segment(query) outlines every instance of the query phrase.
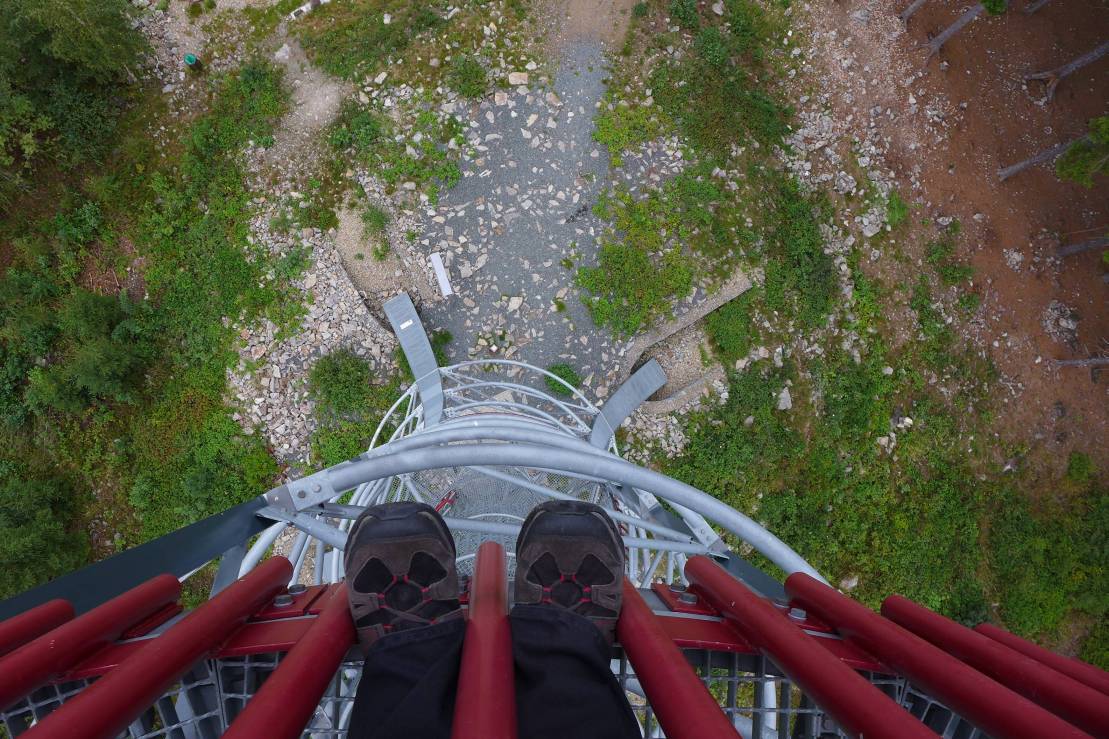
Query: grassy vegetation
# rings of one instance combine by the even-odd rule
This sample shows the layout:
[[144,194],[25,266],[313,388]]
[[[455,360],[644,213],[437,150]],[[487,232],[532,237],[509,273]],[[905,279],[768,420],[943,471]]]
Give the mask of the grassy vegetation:
[[485,69],[479,61],[468,55],[458,55],[452,59],[448,76],[448,83],[450,87],[464,97],[471,98],[481,97],[486,91],[488,83]]
[[[313,62],[332,75],[349,80],[358,80],[366,76],[371,77],[386,66],[388,60],[404,51],[418,34],[441,25],[448,5],[443,1],[413,3],[402,0],[353,0],[322,6],[298,22],[297,32],[308,55]],[[390,22],[384,22],[387,14]]]
[[696,147],[707,155],[726,157],[733,146],[752,140],[764,146],[780,143],[787,130],[790,109],[772,96],[769,83],[776,75],[767,52],[768,41],[779,35],[783,23],[778,15],[749,0],[733,0],[724,4],[725,11],[723,19],[700,15],[693,0],[675,0],[670,5],[670,15],[687,31],[696,33],[691,53],[656,66],[651,73],[649,85],[658,104],[676,122]]
[[732,366],[738,360],[746,356],[758,339],[758,332],[754,322],[754,303],[759,299],[759,291],[753,288],[708,315],[705,320],[705,327],[715,350],[724,366]]
[[[689,293],[693,286],[693,254],[713,252],[715,218],[712,205],[722,197],[716,186],[699,172],[683,173],[638,201],[631,193],[623,190],[603,195],[594,208],[596,214],[612,222],[613,226],[601,236],[597,267],[581,267],[577,273],[577,283],[591,294],[585,301],[595,322],[625,335],[633,333],[668,311],[671,304]],[[653,279],[643,280],[645,274],[653,274]]]
[[[183,129],[183,146],[163,161],[153,156],[143,118],[126,130],[106,167],[79,183],[65,184],[57,207],[3,225],[16,249],[0,283],[0,358],[3,368],[0,397],[4,418],[0,462],[11,475],[4,492],[14,501],[3,522],[3,539],[16,542],[16,533],[57,546],[56,555],[33,562],[14,559],[9,579],[18,589],[60,573],[88,555],[88,541],[79,522],[94,516],[117,535],[115,547],[130,546],[256,495],[277,475],[277,465],[258,436],[245,436],[225,403],[226,369],[236,361],[236,326],[267,316],[282,324],[295,321],[300,313],[290,285],[304,263],[300,258],[275,258],[247,240],[253,197],[245,188],[240,153],[247,143],[268,134],[286,104],[279,72],[265,64],[249,64],[236,72],[212,79],[209,109]],[[141,257],[143,282],[131,292],[118,288],[126,266]]]
[[403,187],[408,183],[413,187],[423,187],[430,201],[436,203],[440,189],[453,187],[461,177],[456,154],[446,146],[452,139],[457,146],[464,143],[461,124],[454,115],[441,115],[430,109],[419,110],[409,122],[410,138],[398,140],[394,130],[395,126],[386,116],[373,110],[348,101],[328,134],[328,140],[336,154],[341,158],[353,157],[356,162],[374,171],[391,188]]
[[312,460],[316,466],[327,467],[352,458],[366,451],[380,420],[396,398],[399,390],[397,378],[386,378],[384,382],[375,382],[368,362],[347,350],[338,350],[319,359],[309,374],[309,393],[315,404],[318,427],[312,438]]
[[887,198],[886,207],[886,215],[887,221],[891,228],[896,228],[902,224],[907,218],[909,214],[909,206],[901,197],[897,191],[891,190]]
[[563,381],[561,382],[550,377],[545,377],[545,382],[549,390],[556,394],[569,397],[573,394],[566,386],[567,385],[573,388],[580,387],[582,380],[576,371],[571,365],[564,363],[557,363],[548,367],[548,371]]

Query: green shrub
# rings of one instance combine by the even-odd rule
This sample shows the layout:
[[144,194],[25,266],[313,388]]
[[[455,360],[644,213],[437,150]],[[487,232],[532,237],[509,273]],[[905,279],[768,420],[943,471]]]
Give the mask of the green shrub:
[[576,388],[580,387],[582,380],[573,367],[565,363],[557,363],[547,368],[549,372],[559,378],[562,382],[546,375],[544,379],[547,386],[550,391],[558,395],[565,396],[572,396],[573,392],[565,386],[568,385],[572,388]]
[[1091,481],[1096,473],[1096,470],[1090,457],[1085,453],[1074,451],[1069,455],[1066,476],[1069,481],[1079,484],[1085,484]]
[[1095,489],[1086,497],[1062,501],[1048,497],[1034,504],[1024,493],[1010,491],[998,501],[998,509],[991,524],[988,546],[1001,618],[1008,629],[1029,637],[1055,634],[1073,608],[1102,619],[1109,608],[1109,598],[1103,586],[1109,569],[1109,549],[1106,545],[1106,533],[1109,529],[1109,494]]
[[824,252],[819,220],[828,216],[828,202],[820,196],[806,196],[793,179],[777,178],[766,185],[772,198],[768,214],[769,237],[765,248],[767,260],[765,270],[764,293],[767,306],[773,310],[793,309],[804,326],[816,327],[824,324],[838,289],[832,258]]
[[593,136],[594,140],[606,146],[614,157],[614,164],[619,164],[619,155],[652,138],[659,125],[653,120],[650,108],[617,104],[611,110],[605,109],[595,118]]
[[[649,79],[649,85],[660,108],[676,122],[683,133],[704,153],[726,157],[734,146],[753,139],[761,145],[778,145],[789,130],[788,121],[791,111],[779,103],[769,94],[767,81],[776,74],[764,61],[764,47],[772,47],[775,32],[764,11],[746,0],[735,0],[726,4],[728,25],[719,28],[704,29],[697,37],[695,44],[699,53],[686,55],[655,65]],[[678,0],[670,7],[673,16],[675,6],[690,6],[696,21],[696,3]],[[728,59],[737,59],[737,64],[729,64]]]
[[1059,178],[1077,183],[1087,188],[1093,187],[1095,176],[1105,171],[1109,164],[1109,116],[1101,116],[1090,121],[1087,137],[1071,145],[1056,161],[1056,172]]
[[926,261],[935,268],[942,281],[945,285],[956,285],[973,277],[973,267],[958,261],[955,257],[956,246],[954,237],[959,231],[949,227],[947,231],[929,244],[926,254]]
[[117,296],[99,295],[77,288],[60,307],[58,323],[62,352],[47,368],[37,368],[31,372],[26,398],[27,405],[39,411],[51,409],[75,414],[92,404],[105,401],[128,402],[134,400],[142,379],[142,371],[151,355],[151,343],[143,326],[146,310],[142,304],[130,301],[124,292]]
[[[347,2],[337,2],[322,6],[297,22],[297,33],[309,57],[324,70],[337,77],[352,80],[371,73],[406,49],[415,37],[429,29],[437,27],[444,22],[434,6],[427,3],[413,3],[406,0],[351,0]],[[391,22],[387,24],[382,20],[385,13],[391,14]]]
[[88,555],[88,542],[86,533],[74,525],[79,502],[73,489],[60,478],[38,478],[25,476],[27,471],[10,462],[0,461],[0,559],[4,564],[4,575],[0,580],[0,599],[7,598],[66,573],[84,564]]
[[448,86],[466,98],[479,98],[485,93],[487,85],[487,77],[485,69],[478,60],[469,55],[456,55],[451,61],[447,76]]
[[82,88],[68,80],[60,79],[51,86],[49,97],[44,106],[44,112],[54,124],[56,136],[51,143],[52,157],[63,169],[71,170],[89,163],[100,163],[110,151],[119,116],[119,105],[103,90]]
[[136,426],[129,452],[134,471],[128,499],[141,519],[141,539],[164,535],[186,524],[217,513],[257,496],[272,486],[279,469],[260,434],[246,435],[222,403],[222,398],[196,386],[180,386],[169,391]]
[[649,7],[647,3],[641,0],[640,2],[636,2],[632,9],[632,13],[634,18],[643,18],[649,13]]
[[65,3],[46,0],[12,0],[5,8],[5,20],[0,29],[0,207],[28,188],[40,166],[52,162],[70,170],[88,161],[97,161],[108,152],[119,107],[119,97],[146,47],[143,36],[132,23],[134,10],[127,0],[74,0]]
[[362,408],[371,396],[371,371],[368,362],[348,350],[342,349],[320,358],[313,366],[309,374],[309,392],[318,407],[325,415],[338,416],[358,411]]
[[706,27],[701,30],[696,38],[695,45],[702,58],[712,66],[718,68],[727,66],[729,59],[729,53],[723,36],[717,27]]
[[1103,616],[1096,620],[1093,626],[1083,642],[1079,657],[1082,660],[1103,670],[1109,670],[1109,617]]
[[321,466],[327,467],[354,457],[366,450],[380,421],[398,395],[398,382],[391,378],[383,384],[374,384],[369,362],[342,348],[317,360],[309,375],[309,393],[315,402],[318,427],[312,438],[313,460]]
[[[595,323],[609,326],[619,334],[629,335],[650,324],[669,309],[672,302],[689,294],[693,285],[693,254],[716,255],[720,245],[715,209],[723,195],[706,173],[702,165],[687,171],[638,198],[623,190],[602,196],[593,210],[599,217],[613,220],[613,225],[599,238],[598,265],[578,268],[576,283],[590,294],[582,297]],[[653,274],[653,280],[642,279],[645,274]]]
[[705,328],[713,345],[719,353],[725,367],[730,367],[739,359],[746,356],[758,337],[758,331],[754,324],[753,303],[756,298],[756,290],[750,290],[730,301],[705,317]]
[[894,229],[906,220],[909,212],[908,206],[896,190],[891,190],[887,198],[886,207],[886,215],[888,224]]
[[697,6],[697,0],[671,0],[669,7],[669,15],[682,26],[688,29],[695,29],[699,26],[700,22]]
[[368,110],[361,108],[351,101],[345,101],[337,121],[329,131],[328,138],[332,147],[338,150],[352,150],[357,153],[363,153],[367,151],[378,141],[382,133],[382,125],[376,116]]
[[383,235],[387,226],[389,221],[389,217],[387,212],[379,206],[370,203],[363,211],[361,215],[365,235],[370,236],[379,236]]

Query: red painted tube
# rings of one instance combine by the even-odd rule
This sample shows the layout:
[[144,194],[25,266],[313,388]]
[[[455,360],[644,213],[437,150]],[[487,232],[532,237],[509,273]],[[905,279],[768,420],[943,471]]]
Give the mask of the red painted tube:
[[883,601],[882,614],[886,617],[990,677],[1076,726],[1096,736],[1109,737],[1109,697],[1102,693],[1008,647],[900,596],[894,595]]
[[180,584],[176,578],[169,574],[156,577],[69,621],[46,633],[0,659],[0,709],[5,708],[70,669],[82,660],[115,640],[132,625],[143,620],[166,605],[176,601],[180,593]]
[[1086,735],[1066,722],[927,642],[811,577],[798,573],[786,578],[785,589],[797,605],[811,612],[836,629],[846,639],[869,653],[985,732],[996,737],[1054,737],[1076,739]]
[[261,736],[270,739],[294,739],[299,738],[316,710],[320,698],[334,676],[340,662],[353,643],[355,634],[345,587],[341,585],[333,587],[323,610],[309,629],[291,650],[223,735],[225,739],[256,739]]
[[160,636],[153,638],[141,649],[48,716],[24,735],[30,739],[69,739],[76,736],[85,739],[108,739],[121,733],[194,664],[216,648],[252,614],[282,590],[292,575],[292,566],[285,557],[273,557],[191,613]]
[[977,626],[974,630],[1002,644],[1044,664],[1053,669],[1109,696],[1109,673],[1083,661],[1057,654],[991,624],[984,623]]
[[636,588],[625,578],[623,586],[623,602],[617,626],[617,636],[629,659],[665,734],[673,739],[693,739],[736,738],[737,731],[676,646],[664,630]]
[[699,555],[689,558],[685,568],[686,577],[712,605],[732,622],[744,636],[766,655],[851,736],[935,739],[935,734],[860,675],[824,649],[772,605],[706,557]]
[[0,656],[3,656],[72,619],[75,614],[73,607],[67,600],[55,599],[42,604],[19,615],[0,622]]
[[513,657],[510,626],[507,615],[507,571],[503,547],[495,542],[485,542],[478,549],[470,592],[469,615],[463,648],[452,730],[452,739],[512,739],[517,736],[517,728]]

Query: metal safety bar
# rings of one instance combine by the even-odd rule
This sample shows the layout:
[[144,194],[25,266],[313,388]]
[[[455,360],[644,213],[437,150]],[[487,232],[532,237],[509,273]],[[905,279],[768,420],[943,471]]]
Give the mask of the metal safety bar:
[[338,586],[332,590],[322,611],[310,628],[298,641],[230,726],[224,736],[233,739],[256,739],[263,736],[269,739],[293,739],[299,737],[317,709],[321,697],[335,676],[336,670],[354,643],[354,629],[345,589]]
[[717,564],[705,557],[692,557],[686,564],[686,578],[757,647],[835,719],[850,735],[901,737],[907,739],[934,739],[934,734],[896,703],[840,660],[820,648],[813,637],[800,630],[786,615],[730,575]]
[[507,570],[504,550],[498,543],[489,541],[482,544],[476,554],[474,575],[471,581],[468,620],[464,639],[452,731],[452,739],[513,739],[516,735],[516,708],[512,644],[508,613],[508,595]]
[[1048,666],[1057,671],[1089,686],[1109,696],[1109,673],[1078,660],[1057,654],[988,623],[977,625],[974,630]]
[[617,623],[617,637],[627,654],[649,701],[668,739],[721,739],[735,736],[735,729],[677,647],[666,633],[633,584],[625,579],[623,585],[623,598],[620,617]]
[[1063,719],[1095,736],[1109,736],[1109,697],[1092,688],[1000,643],[896,594],[883,601],[881,612],[883,616],[936,646],[977,670]]
[[843,638],[868,652],[989,734],[997,736],[1024,736],[1032,726],[1040,736],[1065,737],[1082,737],[1086,735],[1061,719],[917,636],[825,585],[803,575],[794,575],[786,579],[786,591],[800,607],[810,611],[839,631]]
[[150,640],[137,652],[30,729],[26,735],[29,739],[68,739],[75,736],[110,737],[122,732],[197,661],[214,649],[286,584],[292,565],[285,559],[275,556],[191,613],[160,636]]
[[6,708],[22,697],[60,675],[97,650],[116,640],[129,628],[147,618],[167,605],[177,602],[181,588],[179,581],[171,575],[162,575],[146,582],[71,621],[66,622],[0,659],[0,709]]
[[30,641],[52,630],[74,617],[74,610],[69,601],[62,599],[54,599],[0,623],[0,658]]

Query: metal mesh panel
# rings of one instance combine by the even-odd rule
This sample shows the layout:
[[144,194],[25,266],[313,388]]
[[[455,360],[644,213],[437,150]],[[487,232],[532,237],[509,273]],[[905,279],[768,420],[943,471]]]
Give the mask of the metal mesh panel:
[[[773,663],[762,656],[719,651],[692,649],[683,652],[699,677],[743,736],[765,739],[837,739],[848,736],[791,681],[777,670]],[[902,677],[863,672],[863,676],[941,736],[950,739],[984,739],[985,734],[944,706],[908,684]],[[621,650],[616,648],[612,664],[613,671],[628,698],[645,737],[665,737],[636,677],[634,669]]]

